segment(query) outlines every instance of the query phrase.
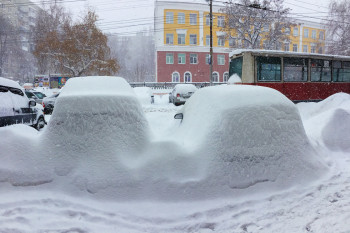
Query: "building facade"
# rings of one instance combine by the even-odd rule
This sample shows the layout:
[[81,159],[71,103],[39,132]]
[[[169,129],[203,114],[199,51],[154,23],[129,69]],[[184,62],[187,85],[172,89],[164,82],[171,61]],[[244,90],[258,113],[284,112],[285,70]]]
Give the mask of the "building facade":
[[[210,40],[210,30],[209,7],[206,3],[175,2],[171,1],[162,0],[155,2],[155,11],[154,15],[155,27],[156,72],[156,82],[210,82],[209,60]],[[237,40],[233,37],[229,39],[225,38],[225,34],[222,30],[225,20],[225,15],[219,11],[223,6],[213,5],[213,82],[227,82],[228,78],[229,56],[229,52],[237,46]],[[292,28],[285,30],[290,39],[288,43],[282,43],[281,50],[288,51],[317,53],[324,53],[324,46],[325,30],[321,28],[319,24],[303,21],[293,24]]]

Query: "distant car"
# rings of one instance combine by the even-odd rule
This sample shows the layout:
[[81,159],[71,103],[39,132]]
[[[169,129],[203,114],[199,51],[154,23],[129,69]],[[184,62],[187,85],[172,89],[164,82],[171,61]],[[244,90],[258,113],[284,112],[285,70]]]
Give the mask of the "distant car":
[[43,98],[44,98],[47,96],[41,92],[37,91],[30,90],[26,90],[25,93],[29,99],[33,99],[37,102],[36,103],[42,104]]
[[169,103],[172,103],[177,106],[185,103],[191,96],[191,95],[197,91],[197,87],[195,85],[191,84],[177,84],[169,95]]
[[20,85],[14,81],[3,78],[0,77],[0,127],[16,124],[24,124],[32,126],[38,130],[44,127],[46,123],[44,117],[43,113],[40,109],[35,107],[37,103],[33,100],[29,100],[27,96],[24,93],[24,91]]
[[55,94],[49,97],[45,97],[42,102],[42,104],[44,108],[44,113],[47,114],[52,114],[54,108],[55,102],[57,98],[59,95],[59,93],[58,93],[56,94]]

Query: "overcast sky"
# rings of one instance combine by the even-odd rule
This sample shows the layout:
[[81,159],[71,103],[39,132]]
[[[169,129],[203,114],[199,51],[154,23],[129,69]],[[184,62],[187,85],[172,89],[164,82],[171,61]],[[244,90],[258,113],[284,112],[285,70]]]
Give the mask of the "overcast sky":
[[[74,16],[75,18],[82,14],[88,6],[96,10],[100,20],[99,23],[100,28],[107,32],[123,35],[132,35],[141,30],[153,27],[154,21],[153,22],[154,12],[154,0],[77,0],[63,0],[64,3]],[[316,21],[320,22],[322,18],[326,17],[330,0],[285,0],[285,6],[292,9],[292,16],[297,19],[302,19]],[[177,0],[183,2],[192,0]],[[224,0],[215,0],[218,1],[226,1]]]

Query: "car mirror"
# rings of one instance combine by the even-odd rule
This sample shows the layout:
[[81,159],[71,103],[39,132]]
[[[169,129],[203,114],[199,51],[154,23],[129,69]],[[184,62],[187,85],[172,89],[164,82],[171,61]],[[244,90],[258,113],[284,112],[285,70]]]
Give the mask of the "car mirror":
[[36,102],[34,100],[30,100],[29,103],[29,107],[35,107],[36,106]]
[[183,117],[183,113],[178,113],[174,115],[174,119],[181,119],[182,121]]

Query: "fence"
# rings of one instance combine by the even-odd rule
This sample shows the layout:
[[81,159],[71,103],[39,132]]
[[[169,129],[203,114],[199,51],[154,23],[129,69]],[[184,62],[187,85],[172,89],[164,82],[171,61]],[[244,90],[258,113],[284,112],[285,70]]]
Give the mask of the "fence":
[[[149,87],[153,89],[173,89],[176,84],[183,84],[183,83],[165,82],[130,82],[132,83],[128,83],[133,87]],[[192,84],[199,88],[210,86],[210,82],[193,82],[187,84]],[[227,83],[220,82],[216,82],[212,84],[214,85],[218,85],[225,84]]]

